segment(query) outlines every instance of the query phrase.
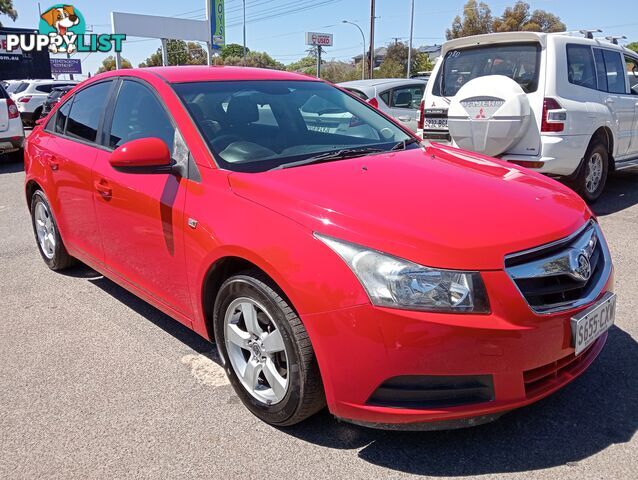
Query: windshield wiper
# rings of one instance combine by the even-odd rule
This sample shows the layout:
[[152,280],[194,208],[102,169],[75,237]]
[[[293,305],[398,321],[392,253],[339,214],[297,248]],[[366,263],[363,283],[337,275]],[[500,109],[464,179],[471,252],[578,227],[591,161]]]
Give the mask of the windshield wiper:
[[384,149],[369,147],[364,147],[362,148],[354,148],[342,149],[335,151],[327,152],[320,154],[298,161],[281,165],[272,169],[272,170],[285,169],[300,166],[325,162],[342,159],[359,157],[371,154],[384,152]]
[[399,142],[392,147],[390,151],[402,150],[406,150],[407,146],[421,141],[420,139],[415,137],[411,137],[411,138]]

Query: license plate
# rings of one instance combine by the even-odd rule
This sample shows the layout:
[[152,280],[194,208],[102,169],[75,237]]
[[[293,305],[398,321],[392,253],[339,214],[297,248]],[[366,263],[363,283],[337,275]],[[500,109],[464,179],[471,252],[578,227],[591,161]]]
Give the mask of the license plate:
[[601,300],[591,307],[576,316],[571,318],[572,345],[575,349],[575,356],[581,353],[614,324],[616,304],[616,295],[612,293],[607,293]]
[[448,126],[448,118],[438,118],[424,117],[424,129],[429,130],[447,130]]

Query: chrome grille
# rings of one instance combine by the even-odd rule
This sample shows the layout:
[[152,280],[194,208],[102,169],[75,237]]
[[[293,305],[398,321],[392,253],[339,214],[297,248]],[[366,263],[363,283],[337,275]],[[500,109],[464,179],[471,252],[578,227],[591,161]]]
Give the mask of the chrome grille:
[[600,294],[606,283],[611,271],[611,260],[608,247],[598,224],[592,220],[574,234],[557,242],[507,256],[505,260],[506,271],[533,310],[538,313],[548,313],[577,307],[591,302]]

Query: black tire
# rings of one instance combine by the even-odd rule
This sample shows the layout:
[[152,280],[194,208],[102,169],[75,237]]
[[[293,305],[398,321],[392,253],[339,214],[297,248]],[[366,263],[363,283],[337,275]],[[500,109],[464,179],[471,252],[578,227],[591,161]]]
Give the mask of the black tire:
[[[53,215],[49,202],[44,193],[40,190],[36,190],[32,197],[30,208],[33,229],[37,247],[44,261],[51,270],[57,271],[62,270],[76,263],[75,259],[69,255],[63,242],[59,232],[58,226]],[[40,203],[43,204],[50,217],[53,228],[53,236],[55,239],[55,246],[52,252],[46,253],[38,238],[38,234],[36,224],[36,209]]]
[[[606,146],[600,141],[594,140],[590,145],[586,153],[579,173],[575,182],[575,189],[584,200],[589,204],[595,203],[599,198],[604,190],[609,171],[609,154]],[[595,189],[592,187],[590,176],[592,169],[591,162],[594,157],[602,159],[602,168],[601,177]]]
[[[304,325],[289,304],[282,296],[274,282],[258,270],[247,270],[228,279],[221,287],[215,303],[213,320],[215,337],[224,368],[235,391],[246,407],[256,416],[267,423],[277,426],[289,426],[301,422],[321,410],[325,405],[325,398],[319,370],[311,343]],[[264,307],[281,334],[286,351],[288,387],[286,394],[280,402],[270,405],[254,397],[240,381],[230,361],[226,343],[225,315],[229,307],[237,298],[248,298],[257,302]]]

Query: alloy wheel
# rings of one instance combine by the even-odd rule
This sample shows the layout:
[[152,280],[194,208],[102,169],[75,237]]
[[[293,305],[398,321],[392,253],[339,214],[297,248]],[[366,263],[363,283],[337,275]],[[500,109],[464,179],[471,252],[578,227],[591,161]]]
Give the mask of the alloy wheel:
[[288,356],[281,332],[266,309],[257,302],[249,298],[243,297],[234,300],[228,307],[225,314],[225,342],[230,362],[234,371],[244,388],[255,398],[261,402],[270,405],[277,404],[285,398],[289,386]]
[[585,185],[588,192],[592,194],[596,192],[600,185],[603,175],[603,159],[601,154],[596,152],[597,153],[592,154],[588,162],[587,167],[587,175],[585,181]]
[[56,240],[55,226],[50,212],[46,204],[40,201],[36,205],[34,214],[36,231],[38,242],[41,250],[47,259],[51,259],[55,256]]

